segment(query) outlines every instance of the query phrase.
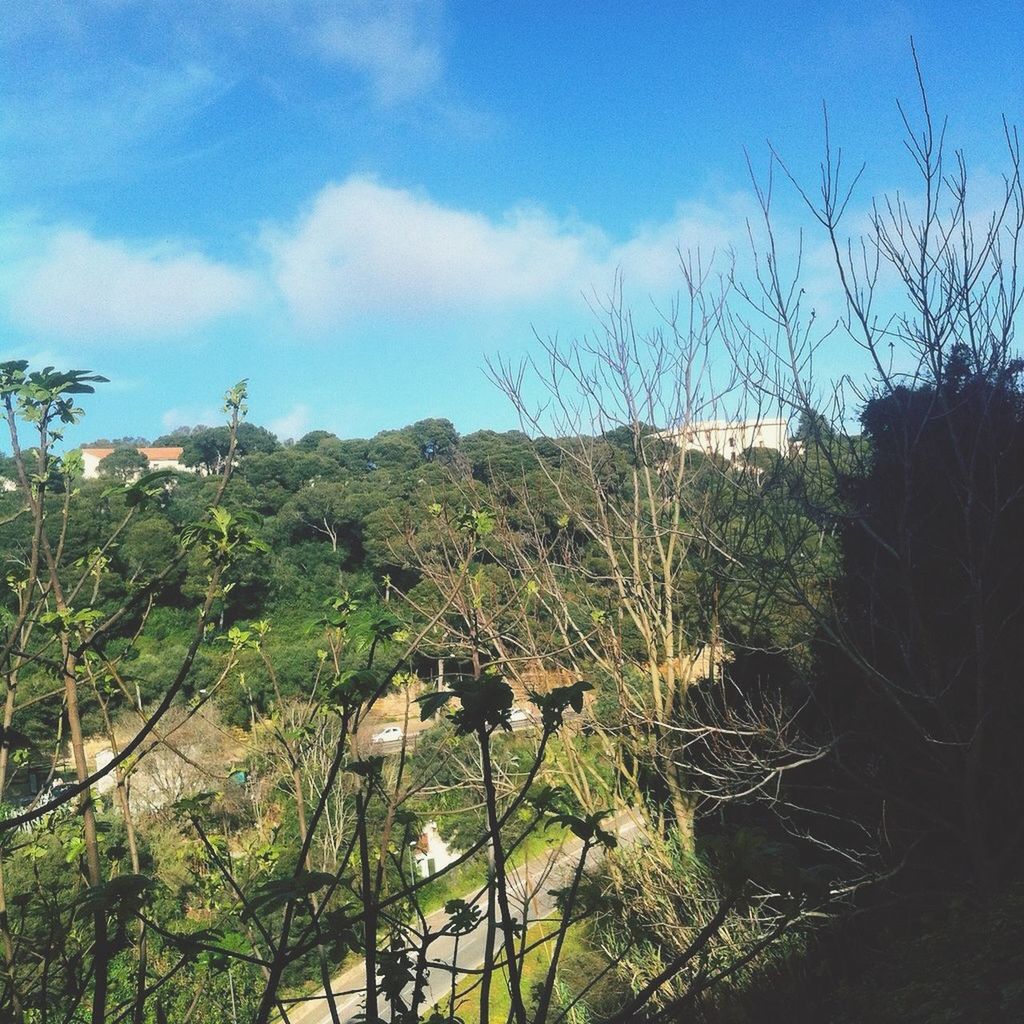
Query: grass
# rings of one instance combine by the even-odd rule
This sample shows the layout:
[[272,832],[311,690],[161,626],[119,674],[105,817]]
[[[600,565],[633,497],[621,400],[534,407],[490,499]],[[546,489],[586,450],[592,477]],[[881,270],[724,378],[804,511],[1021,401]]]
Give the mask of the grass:
[[[544,942],[538,942],[544,935],[553,933],[553,926],[535,925],[528,930],[528,943],[540,943],[529,951],[523,961],[522,989],[528,1008],[532,1001],[534,989],[542,984],[549,968],[554,945],[554,939]],[[479,1024],[480,1018],[479,1008],[478,979],[470,978],[463,981],[457,989],[456,1004],[456,1015],[465,1024]],[[507,1018],[510,1008],[510,1000],[507,971],[503,969],[493,977],[489,1000],[489,1010],[492,1021],[501,1022]],[[563,965],[577,950],[582,939],[578,927],[571,927],[563,944],[562,961]],[[442,1012],[448,1013],[449,1008],[447,1003],[441,1003]]]
[[[421,889],[420,905],[424,913],[428,915],[442,908],[448,900],[463,897],[484,887],[487,876],[486,850],[482,850],[464,864]],[[511,871],[535,858],[554,850],[564,837],[561,833],[534,830],[516,848],[508,859],[508,865]]]

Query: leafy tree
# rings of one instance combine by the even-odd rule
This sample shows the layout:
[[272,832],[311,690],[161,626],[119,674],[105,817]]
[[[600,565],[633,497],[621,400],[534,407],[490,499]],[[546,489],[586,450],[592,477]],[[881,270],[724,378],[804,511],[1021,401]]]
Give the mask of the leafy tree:
[[168,564],[172,563],[178,551],[178,544],[172,527],[166,519],[156,516],[150,516],[132,524],[125,532],[120,553],[125,562],[129,584],[141,579],[151,579],[160,573]]
[[518,480],[525,473],[531,473],[537,469],[537,453],[528,436],[520,431],[511,431],[501,434],[488,430],[482,430],[464,437],[459,447],[459,457],[465,461],[468,471],[473,478],[484,483],[498,483]]
[[332,440],[338,440],[337,436],[331,432],[323,430],[314,430],[306,434],[296,442],[296,448],[308,451],[314,451],[320,446],[322,442]]
[[[126,803],[121,804],[132,853],[131,872],[111,877],[100,839],[103,824],[91,787],[97,776],[111,774],[123,781],[121,763],[156,727],[190,674],[214,599],[229,579],[231,555],[249,543],[244,526],[222,509],[212,509],[210,522],[191,526],[196,544],[207,549],[208,581],[195,634],[161,703],[104,771],[91,774],[85,747],[87,717],[93,695],[109,732],[110,698],[127,687],[120,668],[140,638],[139,607],[151,590],[144,587],[127,597],[120,587],[108,587],[116,541],[149,503],[162,497],[165,476],[150,473],[123,488],[121,506],[112,522],[97,525],[106,535],[82,557],[75,558],[67,543],[76,531],[81,459],[76,451],[58,460],[50,449],[83,414],[74,401],[106,378],[83,370],[29,369],[25,360],[0,364],[0,387],[20,491],[30,526],[29,546],[4,607],[8,627],[0,647],[0,667],[6,688],[0,749],[0,796],[21,762],[15,754],[23,709],[59,697],[69,736],[75,781],[27,810],[4,817],[0,827],[6,833],[76,801],[78,814],[65,822],[66,863],[79,863],[85,885],[70,904],[53,904],[50,892],[37,884],[17,896],[24,906],[34,906],[33,920],[48,922],[34,937],[41,943],[24,972],[14,952],[22,941],[13,934],[3,867],[9,846],[0,846],[0,944],[5,966],[4,1000],[17,1021],[31,1008],[46,1007],[56,987],[74,1015],[77,1002],[91,1003],[91,1021],[105,1022],[112,991],[116,991],[116,956],[124,945],[146,946],[146,925],[136,919],[152,883],[141,874],[133,821]],[[51,686],[40,695],[32,692],[33,670],[45,650]],[[227,408],[232,411],[232,436],[245,403],[244,385],[228,393]],[[56,501],[48,494],[54,472],[64,477],[61,497]],[[22,444],[21,431],[27,428],[36,443],[30,450]],[[136,620],[127,645],[117,632]],[[122,599],[110,607],[103,599],[112,590]],[[53,749],[52,777],[61,748]],[[46,964],[40,976],[36,962]]]
[[79,446],[84,448],[95,447],[110,447],[119,448],[123,447],[138,448],[150,446],[150,442],[146,437],[128,435],[127,436],[111,439],[101,438],[88,442],[84,442]]
[[420,465],[423,460],[423,453],[415,439],[402,431],[385,431],[374,437],[367,446],[367,466],[374,470],[397,472],[409,471]]
[[[267,429],[248,422],[239,423],[236,442],[238,454],[244,456],[256,453],[271,453],[280,449],[280,444],[276,436]],[[222,427],[221,431],[227,429]]]
[[[183,447],[182,461],[185,465],[201,469],[207,473],[221,473],[231,441],[227,427],[209,427],[200,425],[193,427],[182,427],[171,433],[158,438],[155,444]],[[275,435],[266,429],[244,421],[239,426],[238,434],[234,441],[233,451],[236,457],[242,457],[254,453],[272,453],[281,447]]]
[[843,530],[843,604],[847,642],[865,661],[836,673],[833,710],[846,727],[848,764],[858,766],[862,784],[885,795],[889,844],[957,875],[965,871],[987,886],[1004,877],[1019,863],[1024,840],[1016,824],[1024,815],[1024,760],[1018,738],[1024,728],[1024,692],[1018,684],[1019,641],[1024,629],[1017,593],[1024,552],[1024,397],[1018,360],[984,361],[960,343],[952,349],[937,380],[890,389],[867,402],[861,419],[872,456],[862,473],[844,480],[853,515]]
[[428,462],[438,461],[443,462],[450,461],[458,448],[459,436],[452,423],[448,419],[435,418],[418,421],[400,432],[409,437],[418,447],[423,461]]
[[307,451],[297,446],[268,453],[255,453],[248,456],[239,468],[239,477],[254,490],[255,500],[261,502],[268,514],[279,511],[289,496],[306,487],[322,481],[336,480],[342,472],[336,461],[316,450]]
[[289,518],[301,529],[325,538],[330,542],[332,551],[337,552],[345,534],[346,528],[352,525],[354,518],[351,508],[349,490],[344,483],[326,482],[302,489],[294,496],[283,511],[283,515]]
[[149,459],[136,448],[132,447],[121,447],[115,449],[111,454],[100,460],[97,471],[101,477],[117,480],[122,483],[126,483],[144,473],[149,467]]
[[[818,525],[818,556],[805,541],[787,567],[778,561],[777,592],[815,624],[818,640],[796,666],[811,678],[807,728],[817,730],[833,752],[789,778],[802,826],[845,861],[843,871],[860,883],[880,873],[894,886],[920,887],[966,880],[989,889],[1003,884],[1019,864],[1024,834],[1007,823],[1020,820],[1024,801],[1019,733],[1024,707],[1009,665],[1020,660],[1012,639],[1020,635],[1013,580],[1020,572],[1021,404],[1020,366],[1014,348],[1020,313],[1019,258],[1024,229],[1024,189],[1017,133],[1006,132],[1008,167],[984,228],[975,219],[966,160],[947,165],[943,126],[934,123],[922,85],[921,126],[907,129],[905,144],[919,175],[919,204],[901,194],[875,199],[863,238],[851,244],[846,220],[854,183],[843,178],[843,161],[827,145],[819,183],[799,193],[823,231],[845,304],[839,322],[821,325],[804,305],[798,266],[766,258],[755,289],[744,296],[764,317],[764,325],[736,342],[762,350],[755,366],[774,364],[788,368],[771,390],[800,414],[803,474],[787,483],[785,500],[764,507],[783,536],[797,521]],[[872,364],[868,381],[822,390],[809,372],[819,347],[838,332],[859,344]],[[768,251],[778,252],[768,188],[759,192]],[[862,437],[849,436],[851,396],[861,403]],[[822,569],[816,578],[793,570],[816,557]],[[752,384],[763,393],[767,385],[751,366]],[[825,410],[820,398],[830,390],[836,397]],[[745,560],[761,574],[767,562]],[[883,304],[893,315],[876,315]]]

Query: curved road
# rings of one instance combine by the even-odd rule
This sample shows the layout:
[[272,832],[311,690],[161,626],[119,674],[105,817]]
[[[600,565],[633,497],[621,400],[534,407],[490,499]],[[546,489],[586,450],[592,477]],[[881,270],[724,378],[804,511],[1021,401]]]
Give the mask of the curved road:
[[[549,853],[534,858],[507,875],[513,915],[534,924],[551,916],[556,902],[550,891],[564,885],[577,860],[582,843],[579,839],[570,839]],[[452,974],[461,975],[480,966],[485,960],[486,924],[482,921],[475,929],[459,938],[456,960],[455,938],[442,936],[431,940],[428,949],[429,968],[425,991],[425,998],[419,1009],[420,1014],[451,994]],[[341,1024],[347,1024],[364,1013],[364,966],[362,960],[334,979],[332,985]],[[288,1014],[291,1024],[333,1024],[326,996],[322,991],[289,1007]],[[614,820],[614,830],[621,840],[627,838],[636,830],[636,822],[625,813]],[[442,929],[447,919],[446,911],[440,910],[426,917],[432,931]],[[391,1021],[391,1007],[381,995],[378,1000],[378,1015],[382,1021]],[[495,936],[495,952],[500,954],[502,941],[500,933]],[[475,903],[483,912],[486,908],[486,894]],[[595,859],[601,854],[596,850],[590,856]]]

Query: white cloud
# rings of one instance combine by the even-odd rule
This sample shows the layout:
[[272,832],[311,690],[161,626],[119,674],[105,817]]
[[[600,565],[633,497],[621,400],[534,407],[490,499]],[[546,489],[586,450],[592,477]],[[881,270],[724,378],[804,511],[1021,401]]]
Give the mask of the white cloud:
[[355,177],[322,190],[293,232],[268,236],[278,285],[293,312],[307,322],[329,322],[358,313],[390,308],[398,312],[454,307],[477,308],[496,303],[535,298],[562,289],[583,258],[581,237],[561,233],[555,223],[536,211],[518,210],[498,224],[479,214],[444,207],[403,190],[388,188],[366,178]]
[[312,418],[312,411],[307,405],[299,403],[282,416],[267,423],[267,428],[282,440],[299,438],[309,431]]
[[11,317],[22,326],[46,334],[79,339],[126,336],[134,338],[163,336],[185,332],[242,308],[253,294],[253,281],[249,273],[211,260],[200,253],[166,243],[134,247],[120,240],[102,240],[81,229],[61,228],[52,234],[41,255],[15,271],[10,288]]
[[742,241],[747,202],[731,196],[718,208],[702,204],[682,204],[667,222],[641,226],[632,237],[617,243],[595,225],[555,218],[536,207],[520,205],[496,220],[481,213],[453,208],[406,190],[388,187],[368,177],[356,176],[323,189],[290,230],[270,229],[263,238],[270,255],[276,284],[295,317],[308,325],[321,327],[372,313],[415,317],[439,311],[468,312],[535,303],[607,288],[620,268],[632,284],[650,291],[676,287],[679,281],[677,248],[700,247],[707,253]]
[[[223,132],[212,142],[205,132],[192,133],[204,112],[214,109],[235,90],[266,89],[283,104],[302,103],[305,117],[324,116],[326,128],[335,124],[333,111],[355,107],[396,108],[413,99],[427,99],[418,112],[438,119],[453,111],[451,89],[445,82],[445,0],[147,0],[40,0],[6,5],[0,21],[0,47],[5,57],[4,103],[0,104],[0,177],[19,183],[19,191],[37,194],[68,184],[133,178],[198,161],[206,148],[223,146]],[[316,65],[320,83],[311,93],[306,82],[310,67]],[[470,111],[462,111],[461,120],[472,120]]]
[[99,238],[83,229],[14,219],[0,241],[1,263],[7,266],[2,287],[11,324],[49,339],[125,341],[186,335],[217,319],[244,311],[271,314],[283,308],[303,331],[374,321],[450,322],[482,314],[528,316],[563,305],[579,313],[583,295],[606,294],[619,270],[624,274],[631,300],[654,294],[661,301],[680,287],[678,249],[701,249],[706,261],[713,251],[746,247],[746,220],[751,212],[750,197],[726,194],[711,201],[681,203],[666,219],[642,224],[626,237],[616,240],[600,227],[578,219],[555,217],[536,205],[520,204],[497,216],[442,204],[418,192],[391,187],[365,176],[354,176],[323,188],[292,224],[269,224],[251,256],[235,265],[216,261],[182,242],[141,243]]
[[645,223],[636,228],[631,237],[613,247],[600,265],[593,268],[594,284],[606,283],[616,269],[621,269],[629,281],[649,290],[659,292],[680,287],[680,253],[700,251],[705,264],[716,254],[720,256],[728,250],[744,246],[746,238],[746,222],[753,214],[752,198],[744,194],[731,194],[720,197],[716,204],[695,201],[677,204],[674,215],[666,221]]
[[0,113],[0,139],[3,143],[0,171],[25,183],[73,183],[119,177],[126,169],[159,164],[174,150],[179,138],[196,116],[223,95],[231,83],[203,64],[188,60],[170,66],[90,64],[77,54],[65,58],[76,68],[72,74],[64,68],[58,76],[34,69],[10,92]]
[[440,5],[430,0],[415,2],[404,0],[390,3],[351,3],[339,5],[319,23],[314,32],[315,45],[326,59],[340,62],[368,78],[378,101],[384,105],[391,105],[421,94],[438,84],[443,74],[444,65],[438,29]]
[[225,413],[213,406],[200,407],[196,406],[189,407],[174,407],[167,410],[161,415],[161,423],[168,432],[172,431],[182,426],[193,426],[197,425],[216,426],[222,423],[225,418]]

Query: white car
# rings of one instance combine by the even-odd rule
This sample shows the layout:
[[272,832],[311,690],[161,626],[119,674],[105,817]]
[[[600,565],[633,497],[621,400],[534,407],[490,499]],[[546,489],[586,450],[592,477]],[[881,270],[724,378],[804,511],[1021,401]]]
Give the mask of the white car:
[[[71,784],[61,779],[53,779],[45,789],[39,792],[31,802],[30,807],[34,809],[44,806],[53,801],[65,796],[73,788]],[[60,811],[73,809],[73,804],[67,800],[61,806],[55,809]]]
[[529,722],[533,722],[533,717],[529,711],[521,707],[513,707],[510,712],[509,720],[512,725],[519,723]]
[[384,743],[399,742],[403,739],[404,733],[402,727],[395,725],[391,725],[372,735],[372,744]]

